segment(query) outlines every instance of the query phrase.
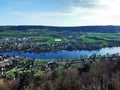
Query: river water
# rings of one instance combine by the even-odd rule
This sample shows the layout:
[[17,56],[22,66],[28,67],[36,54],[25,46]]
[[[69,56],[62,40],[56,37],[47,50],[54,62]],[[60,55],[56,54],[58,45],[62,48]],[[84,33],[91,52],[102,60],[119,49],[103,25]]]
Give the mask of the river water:
[[18,52],[6,52],[0,53],[1,54],[3,54],[13,56],[13,55],[16,56],[20,56],[29,58],[42,59],[46,60],[46,59],[50,60],[48,59],[73,59],[77,58],[78,59],[82,57],[88,57],[92,55],[92,54],[101,55],[105,55],[109,53],[110,55],[113,54],[119,53],[120,55],[120,47],[111,47],[113,48],[105,47],[107,48],[103,48],[99,50],[76,50],[70,51],[66,50],[62,50],[55,52],[40,53],[36,53],[32,52],[33,53],[27,52],[20,52],[22,53]]

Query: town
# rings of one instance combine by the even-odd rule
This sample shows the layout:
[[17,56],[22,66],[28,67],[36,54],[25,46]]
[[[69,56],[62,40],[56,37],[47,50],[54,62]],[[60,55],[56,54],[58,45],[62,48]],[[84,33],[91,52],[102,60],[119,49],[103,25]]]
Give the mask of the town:
[[[11,26],[7,27],[3,26],[4,27],[0,27],[0,90],[119,90],[120,66],[120,57],[119,53],[109,54],[110,53],[104,54],[104,52],[100,53],[104,55],[101,55],[97,53],[93,53],[92,55],[88,56],[85,54],[88,52],[84,52],[84,55],[79,55],[79,57],[77,58],[71,59],[57,58],[49,59],[45,60],[45,59],[30,58],[23,56],[25,55],[19,56],[17,55],[19,54],[11,55],[10,55],[5,54],[11,52],[16,52],[20,53],[29,52],[28,54],[33,53],[47,53],[52,52],[56,53],[56,51],[65,50],[71,51],[74,50],[97,50],[101,49],[105,47],[116,47],[117,51],[119,51],[120,39],[119,35],[120,35],[118,28],[116,31],[117,25],[116,27],[112,26],[109,30],[109,26],[101,27],[97,26],[93,27],[88,27],[93,29],[93,30],[89,31],[87,27],[74,27],[74,31],[73,28],[69,28],[70,31],[68,31],[68,28],[51,27],[33,26]],[[99,31],[102,27],[103,30]],[[62,29],[62,32],[58,31]],[[69,54],[65,54],[66,57]]]

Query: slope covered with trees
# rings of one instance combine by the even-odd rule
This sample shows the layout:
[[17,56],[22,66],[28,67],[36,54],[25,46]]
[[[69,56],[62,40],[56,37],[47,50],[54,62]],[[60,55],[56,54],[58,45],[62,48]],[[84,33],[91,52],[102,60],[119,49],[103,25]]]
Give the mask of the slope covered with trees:
[[108,33],[112,33],[119,32],[120,30],[120,26],[87,26],[73,27],[64,27],[50,26],[0,26],[0,31],[9,30],[15,30],[26,31],[30,29],[44,29],[58,31],[63,32],[64,30],[67,31],[65,30],[70,31],[76,32],[74,31],[83,32],[99,32]]
[[[120,56],[116,55],[112,55],[114,56],[108,56],[96,57],[87,59],[87,61],[82,62],[78,60],[70,61],[65,61],[66,65],[65,63],[62,67],[60,63],[64,61],[58,61],[59,63],[57,67],[55,63],[50,65],[50,67],[48,63],[48,68],[50,69],[41,69],[41,72],[38,70],[40,70],[40,66],[39,67],[35,65],[33,66],[32,66],[34,61],[27,61],[26,65],[22,60],[22,62],[19,66],[24,66],[24,68],[22,71],[22,67],[20,72],[18,72],[18,68],[20,71],[20,67],[16,68],[16,73],[20,73],[14,76],[14,75],[10,73],[0,79],[0,90],[119,90],[120,88]],[[47,63],[43,63],[42,61],[41,65],[47,65]],[[9,72],[15,73],[14,71],[15,69],[13,69]],[[35,74],[39,72],[39,74]],[[42,73],[42,70],[43,71],[45,72]],[[37,63],[39,62],[38,60]],[[34,69],[33,71],[31,70]],[[98,60],[99,58],[99,62]],[[40,63],[38,64],[40,65]],[[19,64],[19,61],[18,62]]]

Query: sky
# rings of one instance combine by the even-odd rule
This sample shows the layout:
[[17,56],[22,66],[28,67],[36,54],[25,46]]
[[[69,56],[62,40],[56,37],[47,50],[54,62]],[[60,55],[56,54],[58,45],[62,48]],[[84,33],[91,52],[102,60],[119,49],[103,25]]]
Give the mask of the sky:
[[57,26],[80,26],[97,25],[120,25],[120,0],[0,0],[0,25],[38,25]]

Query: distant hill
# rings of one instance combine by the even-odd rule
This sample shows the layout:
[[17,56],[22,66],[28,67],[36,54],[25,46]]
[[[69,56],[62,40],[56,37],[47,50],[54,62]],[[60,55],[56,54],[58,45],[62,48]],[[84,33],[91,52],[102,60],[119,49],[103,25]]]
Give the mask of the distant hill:
[[31,26],[33,25],[29,26],[30,25],[26,26],[28,25],[24,26],[0,26],[0,32],[1,32],[5,30],[15,30],[26,31],[30,29],[44,29],[56,31],[60,31],[60,32],[64,31],[68,31],[75,32],[73,31],[78,32],[96,32],[100,33],[98,32],[103,33],[113,33],[120,32],[120,26],[84,26],[70,27],[64,27],[50,26]]

